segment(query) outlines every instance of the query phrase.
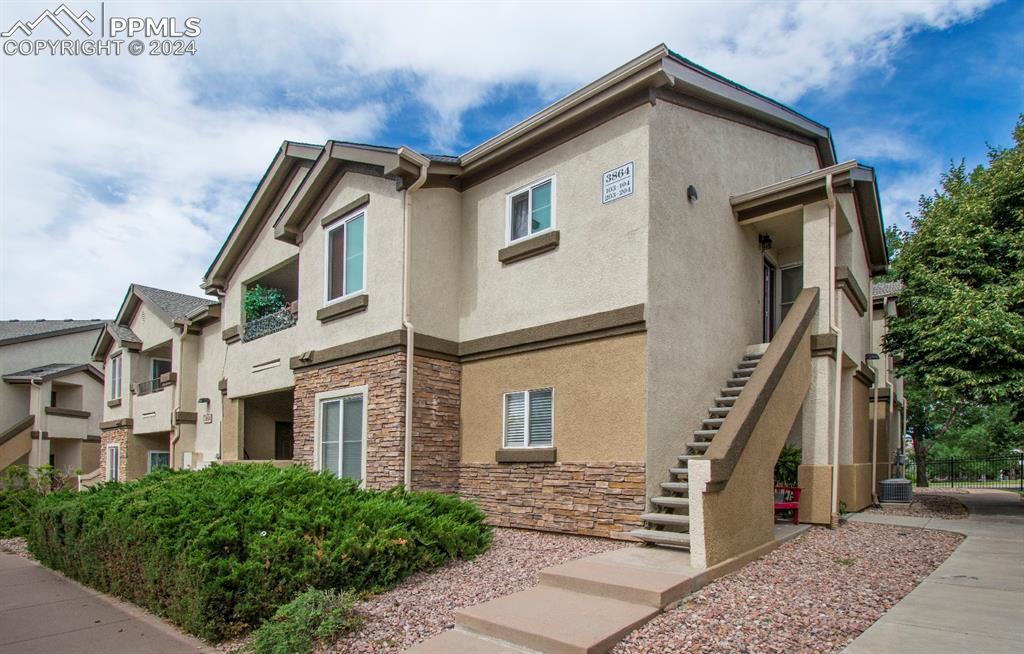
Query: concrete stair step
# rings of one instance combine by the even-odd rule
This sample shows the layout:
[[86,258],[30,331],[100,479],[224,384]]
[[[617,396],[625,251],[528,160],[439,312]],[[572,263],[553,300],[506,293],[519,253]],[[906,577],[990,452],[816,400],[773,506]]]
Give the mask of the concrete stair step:
[[747,383],[748,379],[746,378],[736,378],[727,380],[727,386],[731,388],[742,388]]
[[705,458],[703,455],[687,454],[680,454],[676,456],[680,463],[687,463],[692,460],[697,460]]
[[742,391],[742,387],[734,387],[728,386],[720,390],[721,396],[726,397],[731,397],[735,399]]
[[720,406],[716,407],[709,407],[708,412],[711,416],[723,418],[729,414],[731,410],[732,406]]
[[696,430],[692,433],[696,439],[703,441],[708,441],[712,440],[717,433],[718,429],[706,429],[704,430]]
[[679,510],[688,510],[689,506],[689,499],[675,496],[656,496],[651,498],[651,503],[657,506]]
[[660,545],[665,545],[685,548],[689,548],[690,539],[688,534],[676,532],[641,529],[629,532],[630,535],[644,542]]
[[489,654],[524,654],[522,649],[488,638],[457,629],[450,629],[424,641],[404,651],[404,654],[452,654],[456,653]]
[[679,527],[677,528],[689,529],[690,520],[688,515],[684,515],[664,513],[645,513],[641,515],[641,519],[648,523],[666,526]]
[[686,444],[689,449],[698,450],[702,452],[706,451],[710,445],[710,440],[705,442],[689,442]]
[[735,403],[738,398],[738,393],[737,395],[727,396],[722,396],[716,397],[715,401],[719,408],[726,408],[731,409]]
[[670,467],[670,473],[678,477],[688,477],[689,472],[688,468],[684,467]]
[[627,633],[661,611],[655,607],[567,590],[547,585],[539,585],[533,588],[460,610],[456,616],[456,625],[463,630],[541,652],[556,654],[596,654],[605,652]]
[[717,431],[721,426],[724,421],[724,418],[708,418],[703,420],[703,426],[705,429]]
[[660,487],[664,490],[677,493],[688,492],[689,483],[685,482],[661,482]]
[[732,375],[734,379],[738,378],[740,379],[749,378],[752,374],[754,370],[753,368],[741,368],[737,369],[734,369]]
[[756,359],[747,359],[740,361],[737,365],[738,368],[745,369],[751,369],[756,367],[759,362],[760,357]]
[[577,592],[654,607],[660,609],[684,597],[693,588],[693,577],[674,573],[658,568],[621,564],[595,560],[596,557],[588,557],[541,570],[539,574],[540,584]]

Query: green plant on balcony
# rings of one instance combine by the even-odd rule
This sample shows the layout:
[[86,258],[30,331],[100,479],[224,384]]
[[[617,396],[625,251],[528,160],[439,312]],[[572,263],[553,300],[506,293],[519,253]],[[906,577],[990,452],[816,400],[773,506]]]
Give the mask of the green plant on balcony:
[[268,288],[257,284],[246,290],[243,300],[243,307],[247,321],[252,321],[277,312],[286,306],[284,294],[279,288]]

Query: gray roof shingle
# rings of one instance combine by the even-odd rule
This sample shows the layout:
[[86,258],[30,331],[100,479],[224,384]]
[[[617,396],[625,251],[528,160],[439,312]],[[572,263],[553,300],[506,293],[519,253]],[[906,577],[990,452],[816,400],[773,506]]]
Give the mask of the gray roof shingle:
[[80,363],[51,363],[20,371],[3,375],[4,381],[30,381],[34,379],[45,379],[59,376],[63,373],[84,369],[91,366]]
[[135,291],[146,300],[151,302],[173,320],[184,320],[189,312],[201,307],[213,305],[218,302],[213,300],[145,286],[133,284]]
[[102,328],[106,321],[98,319],[82,320],[66,319],[68,320],[8,320],[0,321],[0,345],[23,340],[32,340],[76,332]]
[[903,290],[905,286],[903,282],[898,280],[894,281],[875,283],[872,290],[872,298],[880,298],[897,295]]

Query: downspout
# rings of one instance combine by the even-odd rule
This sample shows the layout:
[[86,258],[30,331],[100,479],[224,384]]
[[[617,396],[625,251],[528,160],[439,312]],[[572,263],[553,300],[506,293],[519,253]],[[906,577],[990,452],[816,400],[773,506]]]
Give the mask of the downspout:
[[[874,410],[872,431],[871,488],[872,506],[879,506],[877,488],[877,460],[878,456],[877,445],[879,410],[878,398],[879,376],[879,368],[876,364],[873,368],[875,375],[874,384]],[[871,301],[869,319],[869,341],[874,349],[875,328],[873,300]],[[873,281],[869,279],[869,298],[873,296]],[[892,397],[890,392],[889,401],[891,407]]]
[[832,483],[832,503],[830,521],[830,526],[835,529],[839,524],[839,449],[841,418],[840,406],[842,395],[841,387],[843,346],[840,314],[836,289],[837,225],[836,202],[832,185],[832,174],[828,173],[825,181],[829,212],[829,291],[830,295],[829,312],[830,331],[836,335],[835,369],[833,402]]
[[429,160],[414,151],[403,146],[398,149],[398,158],[405,157],[420,167],[418,178],[406,189],[403,195],[404,236],[403,245],[403,308],[402,323],[406,333],[405,413],[404,430],[404,473],[403,484],[406,491],[411,490],[412,466],[413,383],[414,379],[414,327],[411,321],[411,238],[412,234],[411,223],[412,194],[424,185],[427,179]]

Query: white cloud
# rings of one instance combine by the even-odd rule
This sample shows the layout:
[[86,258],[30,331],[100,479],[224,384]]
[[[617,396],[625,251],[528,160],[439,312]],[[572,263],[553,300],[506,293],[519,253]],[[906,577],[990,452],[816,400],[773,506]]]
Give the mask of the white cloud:
[[[885,66],[910,32],[928,28],[941,29],[974,16],[988,1],[969,2],[781,3],[426,4],[422,3],[138,4],[106,2],[107,14],[200,16],[203,28],[196,58],[1,57],[0,185],[0,316],[25,318],[111,315],[131,280],[195,294],[198,280],[280,142],[285,138],[318,142],[331,138],[371,141],[382,134],[389,119],[403,109],[424,115],[416,127],[427,132],[411,145],[458,152],[476,144],[463,142],[462,115],[500,85],[532,83],[544,97],[555,97],[602,74],[660,42],[718,72],[787,103],[810,93],[834,93],[866,66]],[[2,4],[0,25],[35,16],[44,5]],[[912,155],[889,141],[873,149],[895,159]],[[895,205],[903,201],[891,184],[884,189]]]

